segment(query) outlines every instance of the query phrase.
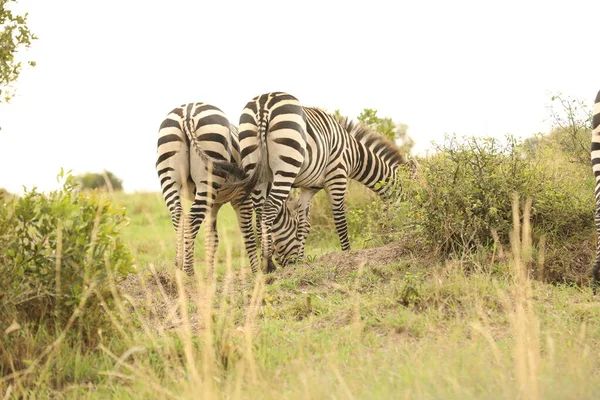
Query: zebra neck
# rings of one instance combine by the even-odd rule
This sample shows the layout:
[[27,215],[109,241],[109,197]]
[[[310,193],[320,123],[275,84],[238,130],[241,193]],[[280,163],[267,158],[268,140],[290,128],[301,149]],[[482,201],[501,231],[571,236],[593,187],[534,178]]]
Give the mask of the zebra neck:
[[375,148],[365,146],[362,142],[357,142],[357,151],[352,153],[355,154],[354,167],[349,177],[360,182],[381,196],[385,194],[390,187],[384,183],[394,180],[397,172],[397,169],[400,164],[395,157],[387,157]]

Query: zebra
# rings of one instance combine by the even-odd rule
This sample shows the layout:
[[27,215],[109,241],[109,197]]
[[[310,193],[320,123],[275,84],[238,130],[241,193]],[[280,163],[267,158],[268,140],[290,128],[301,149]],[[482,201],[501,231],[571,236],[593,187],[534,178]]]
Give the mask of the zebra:
[[[237,128],[229,122],[224,113],[218,108],[210,104],[198,102],[181,105],[170,112],[160,126],[157,147],[157,156],[156,167],[164,200],[170,212],[173,225],[177,235],[175,266],[180,267],[189,275],[194,274],[194,242],[202,222],[209,216],[210,221],[205,230],[205,253],[207,264],[207,273],[211,273],[218,241],[216,218],[218,211],[224,203],[231,202],[236,214],[253,273],[257,271],[258,267],[257,247],[252,224],[252,202],[241,189],[234,186],[227,187],[223,185],[229,175],[241,177],[239,140]],[[278,231],[282,234],[276,237],[276,246],[277,256],[282,262],[292,257],[290,249],[295,241],[298,223],[294,209],[295,202],[291,200],[289,205],[283,208],[278,221]],[[193,201],[188,218],[184,216],[181,201],[182,197]]]
[[595,216],[595,222],[597,233],[597,248],[595,261],[592,272],[594,281],[596,284],[600,284],[600,90],[597,94],[593,110],[592,125],[591,161],[592,163],[592,167],[596,181],[595,188],[596,209]]
[[408,163],[397,146],[362,123],[355,123],[344,117],[339,119],[320,109],[301,106],[297,98],[285,92],[273,92],[257,96],[246,104],[239,121],[240,147],[246,192],[253,191],[252,196],[261,225],[263,266],[269,272],[275,269],[271,256],[271,233],[277,233],[272,224],[292,188],[301,188],[298,200],[298,240],[295,258],[303,259],[306,239],[310,230],[310,217],[312,197],[323,188],[329,195],[335,224],[342,250],[350,250],[346,215],[345,198],[349,178],[357,180],[381,196],[385,195],[391,185],[381,185],[380,182],[395,179],[398,167]]

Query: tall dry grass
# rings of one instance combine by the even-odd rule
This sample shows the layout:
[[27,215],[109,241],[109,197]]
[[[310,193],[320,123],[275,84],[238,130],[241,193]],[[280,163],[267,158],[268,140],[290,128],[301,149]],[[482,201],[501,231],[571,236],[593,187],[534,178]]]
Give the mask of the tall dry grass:
[[[197,262],[196,275],[189,277],[178,271],[150,265],[129,279],[136,291],[111,277],[110,287],[116,299],[113,308],[104,308],[117,335],[109,337],[99,330],[100,341],[96,356],[99,379],[93,381],[75,380],[58,388],[53,382],[58,373],[53,369],[75,349],[65,345],[70,325],[26,368],[0,378],[1,398],[53,397],[194,399],[299,398],[487,398],[510,399],[593,398],[595,383],[588,379],[588,370],[600,367],[594,342],[600,334],[588,331],[586,317],[561,325],[566,316],[574,315],[570,309],[556,310],[558,302],[547,308],[539,297],[560,295],[559,289],[531,279],[532,261],[530,201],[525,201],[521,212],[519,198],[513,198],[513,228],[508,259],[509,273],[507,280],[499,280],[485,271],[466,274],[459,263],[441,266],[415,286],[415,304],[399,305],[393,293],[412,283],[398,267],[386,267],[362,263],[353,271],[337,271],[337,278],[322,274],[334,266],[298,265],[288,281],[281,274],[269,285],[262,274],[252,276],[246,263],[234,264],[233,249],[243,245],[241,238],[222,237],[225,256],[220,275],[204,269],[205,263]],[[304,311],[302,320],[295,319],[287,311],[295,301]],[[301,274],[312,283],[293,287],[293,275]],[[85,299],[99,298],[94,287],[88,287]],[[582,303],[587,295],[567,294]],[[16,334],[15,327],[5,330],[4,335]],[[574,309],[594,316],[593,311]],[[573,343],[564,339],[574,334]]]

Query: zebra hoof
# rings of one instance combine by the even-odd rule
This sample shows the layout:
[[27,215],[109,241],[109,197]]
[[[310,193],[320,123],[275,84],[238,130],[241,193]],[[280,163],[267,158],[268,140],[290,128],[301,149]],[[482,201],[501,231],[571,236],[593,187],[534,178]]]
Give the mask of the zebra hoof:
[[271,273],[276,271],[276,266],[272,259],[270,261],[269,259],[266,270],[267,273]]

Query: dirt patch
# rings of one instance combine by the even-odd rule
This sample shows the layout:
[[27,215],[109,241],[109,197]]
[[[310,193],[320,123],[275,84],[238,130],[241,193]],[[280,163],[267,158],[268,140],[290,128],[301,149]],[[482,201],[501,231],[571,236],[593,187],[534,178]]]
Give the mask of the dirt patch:
[[317,262],[333,266],[342,270],[352,270],[357,268],[361,265],[386,265],[394,263],[407,256],[406,248],[400,243],[395,242],[381,247],[359,250],[353,250],[346,252],[334,252],[324,255],[317,259]]
[[[138,316],[139,321],[148,329],[159,332],[181,329],[185,327],[186,322],[182,315],[179,303],[180,293],[178,289],[174,271],[158,270],[152,270],[130,275],[122,282],[118,286],[130,311]],[[202,301],[198,293],[194,278],[184,277],[183,282],[184,293],[187,299],[187,303],[193,305],[188,310],[188,320],[192,331],[197,332],[201,327],[200,318],[194,305]]]
[[[128,311],[137,316],[145,328],[160,333],[167,331],[183,329],[186,325],[186,321],[181,311],[180,302],[180,295],[174,270],[164,269],[159,271],[151,267],[138,274],[132,274],[123,281],[118,286],[125,300]],[[322,256],[314,262],[326,267],[326,275],[315,278],[315,282],[307,282],[306,285],[322,285],[324,291],[338,290],[343,292],[347,290],[346,286],[339,283],[339,277],[356,270],[362,265],[366,267],[390,265],[410,255],[410,251],[400,243],[392,243],[381,247],[345,252],[337,251]],[[196,332],[203,328],[202,315],[198,309],[208,301],[206,291],[200,288],[196,277],[183,277],[183,286],[186,299],[189,323],[192,331]],[[233,292],[251,292],[253,279],[251,275],[243,279],[237,271],[232,280]],[[297,268],[279,268],[275,274],[269,274],[265,278],[267,284],[283,278],[302,275]],[[218,278],[216,297],[222,289],[223,280]],[[296,296],[295,292],[289,293],[290,299]]]

